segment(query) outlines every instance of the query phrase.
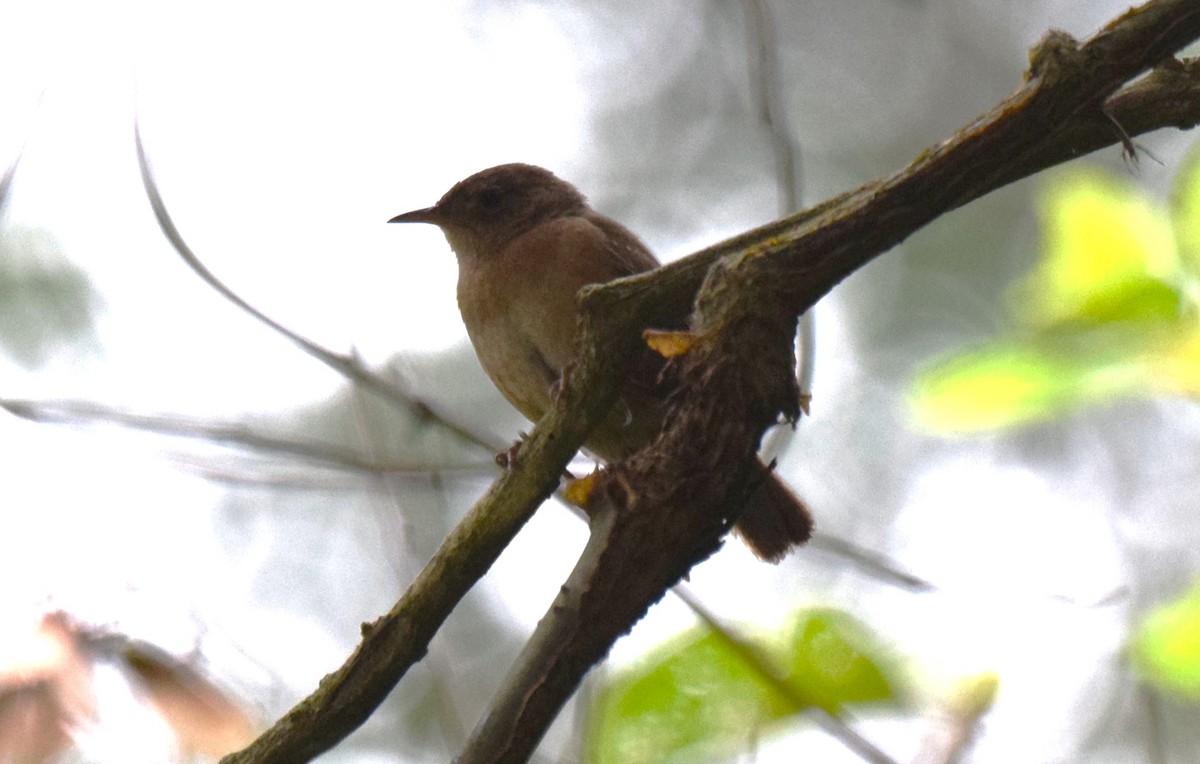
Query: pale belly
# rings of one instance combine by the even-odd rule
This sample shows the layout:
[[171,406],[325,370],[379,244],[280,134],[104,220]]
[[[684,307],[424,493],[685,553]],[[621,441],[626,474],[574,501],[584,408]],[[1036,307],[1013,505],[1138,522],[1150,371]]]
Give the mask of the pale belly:
[[558,381],[560,370],[552,367],[525,333],[505,320],[491,320],[484,326],[468,326],[468,333],[482,366],[494,384],[512,405],[531,421],[539,419],[551,405],[551,388]]

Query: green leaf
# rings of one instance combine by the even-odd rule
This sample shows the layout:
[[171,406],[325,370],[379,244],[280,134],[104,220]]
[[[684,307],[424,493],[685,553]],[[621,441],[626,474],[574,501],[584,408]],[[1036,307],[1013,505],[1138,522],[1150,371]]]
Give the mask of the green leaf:
[[918,423],[930,430],[948,432],[968,432],[994,429],[1044,418],[1074,403],[1077,374],[1035,351],[1013,345],[995,345],[960,354],[930,366],[919,374],[913,385],[911,405]]
[[846,703],[885,702],[896,698],[890,665],[866,626],[838,611],[821,609],[802,612],[779,646],[737,644],[712,629],[696,629],[654,652],[639,665],[612,678],[600,694],[589,721],[588,761],[633,764],[640,762],[689,762],[745,749],[774,724],[815,705],[837,714]]
[[918,375],[912,388],[911,405],[918,423],[930,430],[961,433],[987,430],[1035,421],[1059,414],[1083,403],[1119,394],[1144,385],[1144,371],[1134,360],[1105,354],[1099,358],[1063,346],[1062,342],[995,343],[933,363]]
[[1200,397],[1200,325],[1181,332],[1170,342],[1164,342],[1152,352],[1147,354],[1145,361],[1148,368],[1147,376],[1153,389],[1158,393],[1187,395],[1193,397]]
[[1184,163],[1183,168],[1177,176],[1171,199],[1171,219],[1173,224],[1175,240],[1182,266],[1186,273],[1190,293],[1194,294],[1194,286],[1200,275],[1200,147],[1193,150]]
[[1058,179],[1048,190],[1042,203],[1045,218],[1043,261],[1010,295],[1010,308],[1017,319],[1028,326],[1044,328],[1069,323],[1091,324],[1178,316],[1181,310],[1183,274],[1175,247],[1174,233],[1168,214],[1129,185],[1097,171],[1072,173]]
[[1124,397],[1159,395],[1200,396],[1200,327],[1182,321],[1065,329],[1007,342],[995,342],[930,363],[916,376],[910,392],[910,407],[918,424],[928,430],[949,433],[977,432],[1044,420],[1083,405]]
[[839,611],[829,609],[808,611],[797,621],[789,654],[792,668],[786,680],[811,704],[822,708],[831,714],[838,715],[844,705],[855,703],[880,702],[894,699],[893,682],[888,679],[874,638],[862,623]]
[[591,762],[662,762],[677,754],[702,745],[711,752],[722,742],[751,740],[766,723],[779,717],[785,708],[745,664],[732,652],[720,637],[711,632],[693,633],[646,660],[644,665],[617,678],[604,692],[597,704],[589,742]]
[[1187,593],[1176,601],[1160,606],[1149,613],[1138,629],[1132,644],[1131,656],[1134,667],[1147,682],[1161,689],[1195,702],[1200,702],[1200,585],[1196,585]]
[[1043,260],[1008,293],[1012,329],[995,341],[930,364],[915,379],[910,397],[917,422],[932,430],[955,433],[989,430],[1047,419],[1085,404],[1116,398],[1162,394],[1200,395],[1200,188],[1200,154],[1179,177],[1170,212],[1138,193],[1130,184],[1097,171],[1076,171],[1059,177],[1043,196],[1044,231]]

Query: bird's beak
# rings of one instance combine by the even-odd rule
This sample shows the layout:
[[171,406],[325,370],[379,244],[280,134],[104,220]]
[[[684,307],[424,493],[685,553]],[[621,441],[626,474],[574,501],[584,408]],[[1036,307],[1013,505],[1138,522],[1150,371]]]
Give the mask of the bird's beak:
[[430,207],[411,211],[398,215],[388,220],[388,223],[427,223],[439,225],[441,221],[441,215],[436,207]]

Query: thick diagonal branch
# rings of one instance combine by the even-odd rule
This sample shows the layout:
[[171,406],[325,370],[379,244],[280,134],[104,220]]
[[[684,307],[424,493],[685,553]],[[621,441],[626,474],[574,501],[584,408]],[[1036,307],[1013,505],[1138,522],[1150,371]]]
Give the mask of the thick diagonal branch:
[[[1034,53],[1026,86],[955,137],[925,153],[901,173],[848,194],[815,211],[775,223],[702,253],[672,273],[682,283],[705,274],[690,322],[697,341],[685,356],[681,387],[661,438],[608,472],[595,490],[604,543],[591,543],[460,758],[459,764],[525,761],[581,678],[680,576],[715,550],[731,522],[729,496],[746,488],[741,479],[764,431],[778,416],[795,417],[791,355],[795,318],[846,276],[937,217],[1019,177],[1012,166],[1030,167],[1050,156],[1049,144],[1074,152],[1061,138],[1105,118],[1105,101],[1120,86],[1200,34],[1200,2],[1150,3],[1122,17],[1081,47],[1061,33],[1051,34]],[[663,305],[661,273],[591,290],[584,305],[605,316],[653,313]]]

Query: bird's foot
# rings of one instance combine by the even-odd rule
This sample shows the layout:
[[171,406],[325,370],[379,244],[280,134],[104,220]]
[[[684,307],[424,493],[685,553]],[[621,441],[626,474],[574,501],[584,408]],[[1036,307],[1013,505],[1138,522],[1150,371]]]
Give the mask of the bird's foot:
[[549,387],[548,392],[551,402],[557,404],[565,390],[571,382],[571,378],[575,367],[574,362],[564,367],[559,376]]
[[528,437],[526,433],[520,431],[518,440],[513,443],[508,449],[499,452],[494,456],[496,464],[505,470],[510,470],[515,469],[519,461],[519,453],[525,439]]

